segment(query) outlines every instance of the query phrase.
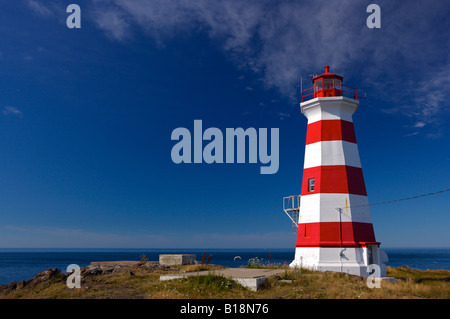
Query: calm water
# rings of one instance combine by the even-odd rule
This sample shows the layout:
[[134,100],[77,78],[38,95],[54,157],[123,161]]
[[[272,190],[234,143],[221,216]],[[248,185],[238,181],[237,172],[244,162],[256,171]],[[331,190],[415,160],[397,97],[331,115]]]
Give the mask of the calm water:
[[[69,264],[78,264],[81,268],[87,265],[92,261],[135,260],[140,260],[140,256],[144,254],[151,260],[159,260],[159,254],[170,253],[192,253],[197,255],[197,260],[201,261],[203,250],[197,249],[178,249],[174,250],[168,249],[0,249],[0,285],[32,278],[37,273],[46,269],[56,267],[64,272]],[[247,265],[249,259],[257,257],[264,262],[283,263],[289,264],[294,259],[294,249],[274,249],[270,250],[258,249],[215,249],[210,249],[206,251],[206,257],[212,254],[211,263],[232,267]],[[388,266],[396,267],[406,265],[412,268],[423,269],[445,269],[450,270],[450,249],[392,249],[384,248],[389,257]]]

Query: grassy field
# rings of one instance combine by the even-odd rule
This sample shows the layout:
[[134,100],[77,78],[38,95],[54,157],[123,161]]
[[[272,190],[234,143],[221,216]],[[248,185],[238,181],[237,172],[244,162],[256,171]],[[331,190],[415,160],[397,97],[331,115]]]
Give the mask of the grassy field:
[[206,276],[196,276],[168,281],[160,281],[159,277],[164,274],[205,269],[205,266],[198,266],[183,266],[178,270],[149,269],[145,267],[136,266],[121,272],[92,275],[83,275],[81,288],[69,289],[66,285],[67,275],[60,274],[44,282],[31,286],[27,286],[10,291],[0,290],[0,298],[43,298],[47,299],[62,298],[131,298],[170,299],[180,298],[199,299],[211,298],[216,299],[228,298],[289,299],[293,298],[316,299],[336,299],[340,298],[351,299],[384,298],[394,299],[401,298],[427,298],[450,299],[450,271],[440,270],[430,270],[424,271],[403,267],[387,269],[388,276],[398,278],[397,283],[381,282],[381,288],[368,288],[364,279],[356,276],[330,272],[315,272],[306,270],[298,271],[287,268],[281,276],[269,278],[265,285],[256,292],[246,289],[232,280],[214,274],[215,266],[211,265],[207,268],[211,272]]

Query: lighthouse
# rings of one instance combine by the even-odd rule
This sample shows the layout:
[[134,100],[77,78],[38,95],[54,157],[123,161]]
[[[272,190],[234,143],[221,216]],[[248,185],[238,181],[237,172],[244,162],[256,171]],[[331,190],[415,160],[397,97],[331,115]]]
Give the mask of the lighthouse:
[[301,194],[297,211],[297,239],[295,245],[295,257],[290,266],[323,271],[333,271],[365,276],[372,274],[373,268],[379,266],[379,277],[386,277],[386,269],[383,263],[388,258],[380,249],[380,244],[375,237],[357,144],[352,116],[358,107],[359,103],[356,89],[343,85],[343,77],[329,72],[329,66],[325,66],[325,73],[313,77],[313,87],[302,91],[301,111],[308,119]]

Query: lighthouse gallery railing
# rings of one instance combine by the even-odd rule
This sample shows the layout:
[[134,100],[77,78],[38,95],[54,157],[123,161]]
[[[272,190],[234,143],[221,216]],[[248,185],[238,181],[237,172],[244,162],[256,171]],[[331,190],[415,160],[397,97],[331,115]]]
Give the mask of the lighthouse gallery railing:
[[306,89],[301,92],[301,102],[303,102],[314,98],[315,93],[318,91],[330,89],[334,89],[334,90],[337,94],[333,95],[336,96],[343,96],[351,98],[356,100],[358,99],[357,90],[357,89],[352,87],[340,84],[338,85],[332,86],[330,87],[314,86]]

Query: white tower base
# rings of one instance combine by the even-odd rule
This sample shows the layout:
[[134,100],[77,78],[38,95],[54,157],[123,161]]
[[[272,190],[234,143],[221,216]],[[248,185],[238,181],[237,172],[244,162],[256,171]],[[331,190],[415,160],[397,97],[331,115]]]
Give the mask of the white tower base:
[[[295,258],[290,265],[291,268],[301,268],[319,271],[332,271],[346,273],[366,277],[372,274],[377,277],[386,277],[386,267],[383,262],[387,262],[387,255],[375,245],[371,245],[367,247],[296,247],[295,254]],[[370,264],[374,264],[380,267],[380,272],[378,273],[372,269],[367,269]]]

